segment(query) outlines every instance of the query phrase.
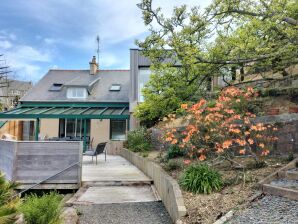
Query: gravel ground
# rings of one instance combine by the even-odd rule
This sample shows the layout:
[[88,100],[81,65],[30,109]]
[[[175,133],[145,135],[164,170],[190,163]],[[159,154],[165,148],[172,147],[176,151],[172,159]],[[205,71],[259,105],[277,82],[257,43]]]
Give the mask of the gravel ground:
[[276,179],[278,180],[274,180],[269,184],[271,185],[281,187],[293,189],[298,189],[298,180],[294,180],[280,179]]
[[253,203],[251,206],[243,211],[239,211],[239,214],[237,214],[227,223],[234,224],[298,224],[298,201],[292,200],[286,198],[275,196],[270,196],[268,195],[263,198],[257,202]]
[[80,218],[80,224],[168,224],[172,223],[170,217],[167,212],[164,206],[161,202],[143,202],[139,203],[133,203],[111,204],[105,204],[83,205],[79,205],[74,207],[81,213]]

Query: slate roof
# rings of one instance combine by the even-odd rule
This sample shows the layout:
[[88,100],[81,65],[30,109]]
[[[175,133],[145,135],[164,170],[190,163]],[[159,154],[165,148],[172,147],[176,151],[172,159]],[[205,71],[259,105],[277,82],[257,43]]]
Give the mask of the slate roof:
[[[100,70],[94,75],[90,75],[88,70],[58,70],[49,70],[47,74],[21,99],[21,102],[64,102],[112,102],[129,102],[129,88],[130,70]],[[85,99],[68,99],[66,96],[67,86],[78,86],[87,87],[91,94]],[[48,91],[53,84],[54,83],[63,84],[63,88],[59,91]],[[121,84],[121,91],[111,91],[109,90],[112,84]]]

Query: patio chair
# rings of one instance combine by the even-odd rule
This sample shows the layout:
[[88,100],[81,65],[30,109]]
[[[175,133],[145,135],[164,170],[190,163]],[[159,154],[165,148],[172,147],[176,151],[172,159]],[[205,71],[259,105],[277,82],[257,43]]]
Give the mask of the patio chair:
[[96,159],[96,166],[97,164],[97,155],[101,154],[101,153],[105,152],[105,162],[106,160],[106,149],[105,151],[106,142],[102,143],[99,143],[96,148],[95,150],[86,150],[84,154],[82,155],[91,156],[92,156],[92,161],[93,163],[93,158],[95,155]]

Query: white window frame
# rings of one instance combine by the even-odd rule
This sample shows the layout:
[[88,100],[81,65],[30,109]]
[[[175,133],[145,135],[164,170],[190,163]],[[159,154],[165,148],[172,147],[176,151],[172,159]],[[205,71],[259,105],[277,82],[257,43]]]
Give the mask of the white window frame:
[[[68,88],[67,89],[67,98],[70,99],[86,99],[87,97],[87,92],[86,88],[82,87],[70,87]],[[78,91],[83,91],[83,95],[81,96],[78,95]]]

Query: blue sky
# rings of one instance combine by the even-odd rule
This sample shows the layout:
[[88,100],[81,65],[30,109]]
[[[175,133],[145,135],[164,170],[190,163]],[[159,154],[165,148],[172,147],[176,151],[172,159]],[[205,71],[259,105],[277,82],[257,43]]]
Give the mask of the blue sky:
[[[101,50],[99,62],[101,69],[129,69],[129,48],[135,48],[134,43],[135,39],[143,39],[148,33],[148,28],[143,24],[141,12],[135,5],[141,0],[11,0],[1,1],[0,14],[0,53],[5,55],[6,63],[11,66],[13,72],[14,78],[36,82],[51,68],[72,69],[87,69],[92,56],[96,54],[96,36],[99,35],[101,39]],[[212,0],[153,0],[154,6],[162,6],[165,15],[169,15],[174,5],[186,4],[190,6],[199,5],[203,7],[207,6]]]

